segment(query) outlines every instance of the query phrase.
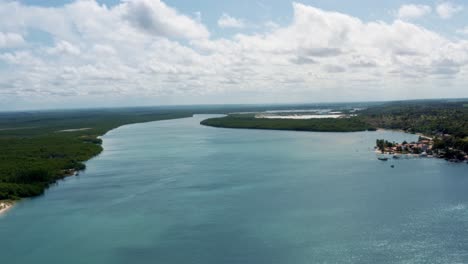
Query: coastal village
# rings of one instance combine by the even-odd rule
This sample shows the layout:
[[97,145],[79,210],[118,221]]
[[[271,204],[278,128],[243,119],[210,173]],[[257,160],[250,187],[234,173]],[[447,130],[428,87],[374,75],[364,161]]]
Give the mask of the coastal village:
[[[393,158],[396,159],[400,158],[405,155],[407,156],[429,158],[438,158],[445,159],[451,162],[468,162],[468,153],[465,153],[464,151],[452,148],[442,148],[436,147],[435,140],[434,138],[424,136],[420,136],[417,142],[407,142],[405,141],[401,143],[392,142],[382,139],[376,140],[376,144],[375,148],[378,153],[389,155],[393,155]],[[389,158],[378,158],[382,160],[386,160]]]

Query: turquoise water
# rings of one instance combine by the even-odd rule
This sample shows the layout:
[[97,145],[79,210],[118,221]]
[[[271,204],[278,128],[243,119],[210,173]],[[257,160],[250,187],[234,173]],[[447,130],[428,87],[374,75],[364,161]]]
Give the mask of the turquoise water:
[[394,132],[320,133],[221,129],[200,126],[199,122],[207,116],[125,126],[104,135],[104,153],[88,162],[86,172],[60,182],[41,197],[20,202],[14,209],[0,217],[0,263],[201,263],[206,264],[241,263],[468,263],[468,166],[432,159],[417,159],[380,162],[371,150],[377,138],[411,140],[416,136]]

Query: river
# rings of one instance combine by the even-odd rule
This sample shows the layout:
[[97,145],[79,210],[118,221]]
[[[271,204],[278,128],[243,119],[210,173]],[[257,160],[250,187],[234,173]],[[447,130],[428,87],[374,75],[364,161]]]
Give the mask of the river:
[[414,140],[417,136],[397,132],[319,133],[305,132],[225,129],[200,126],[199,122],[208,116],[199,115],[191,118],[122,126],[105,135],[102,154],[87,162],[87,170],[78,176],[67,178],[51,188],[41,197],[24,200],[0,217],[0,256],[2,263],[69,263],[165,263],[239,264],[350,263],[468,263],[468,165],[454,164],[436,159],[409,159],[378,161],[372,149],[377,138],[396,140]]

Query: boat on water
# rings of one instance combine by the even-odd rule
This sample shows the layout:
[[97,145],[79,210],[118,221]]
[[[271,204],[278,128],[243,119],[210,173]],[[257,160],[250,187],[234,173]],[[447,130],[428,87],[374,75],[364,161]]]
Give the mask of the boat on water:
[[388,161],[388,158],[386,157],[378,157],[378,160],[384,161]]

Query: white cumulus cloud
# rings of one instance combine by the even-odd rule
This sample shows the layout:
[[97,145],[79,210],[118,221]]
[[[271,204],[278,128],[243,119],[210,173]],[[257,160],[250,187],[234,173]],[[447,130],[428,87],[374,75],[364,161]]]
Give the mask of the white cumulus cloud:
[[459,34],[461,34],[468,35],[468,26],[465,27],[460,29],[459,28],[456,32]]
[[185,15],[181,14],[174,9],[168,6],[163,2],[159,0],[136,0],[130,1],[126,0],[120,7],[121,11],[130,22],[137,27],[157,35],[172,37],[189,38],[187,39],[198,38],[207,38],[209,34],[208,30],[197,19],[193,19]]
[[448,19],[455,15],[463,10],[463,6],[452,4],[454,3],[448,2],[444,2],[439,4],[438,4],[436,8],[436,11],[439,16],[444,19]]
[[69,42],[65,41],[62,40],[62,41],[57,42],[55,46],[51,48],[48,49],[48,53],[55,55],[78,55],[81,53],[80,48],[74,45]]
[[3,48],[13,48],[18,47],[24,44],[24,42],[25,42],[23,38],[20,34],[8,32],[5,33],[0,31],[0,49]]
[[[59,7],[34,7],[22,3],[0,1],[0,43],[6,43],[2,38],[17,39],[14,50],[0,50],[0,63],[8,65],[0,68],[0,102],[7,97],[41,101],[55,98],[62,103],[67,97],[72,102],[89,101],[89,98],[106,98],[97,102],[118,100],[126,102],[132,97],[166,103],[172,98],[173,102],[207,103],[242,102],[247,98],[253,102],[265,102],[269,100],[340,101],[378,99],[416,98],[426,94],[432,97],[455,97],[468,96],[466,85],[468,81],[468,40],[463,34],[456,38],[449,38],[407,20],[397,19],[391,22],[365,21],[347,14],[323,10],[309,5],[294,3],[291,23],[284,25],[277,25],[250,33],[241,32],[224,38],[214,38],[200,21],[182,13],[160,1],[130,0],[109,7],[92,0],[78,1]],[[38,30],[50,35],[51,42],[20,45],[23,33]]]
[[397,17],[401,19],[416,19],[422,17],[431,13],[433,9],[429,6],[425,5],[418,5],[410,4],[408,5],[404,5],[400,7],[397,13]]
[[243,20],[235,18],[225,13],[219,18],[218,22],[218,26],[222,28],[243,28],[245,27],[245,23]]

